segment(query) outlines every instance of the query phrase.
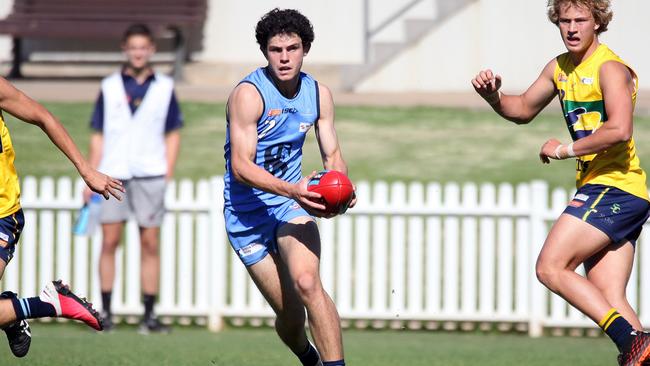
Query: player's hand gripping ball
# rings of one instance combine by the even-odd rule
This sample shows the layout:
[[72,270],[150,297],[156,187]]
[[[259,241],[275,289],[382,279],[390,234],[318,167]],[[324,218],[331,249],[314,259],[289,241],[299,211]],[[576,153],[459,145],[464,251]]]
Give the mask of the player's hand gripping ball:
[[325,212],[333,214],[343,214],[347,209],[355,194],[353,185],[347,176],[341,172],[332,170],[330,171],[322,171],[316,174],[308,183],[308,190],[321,194],[321,201],[326,207]]

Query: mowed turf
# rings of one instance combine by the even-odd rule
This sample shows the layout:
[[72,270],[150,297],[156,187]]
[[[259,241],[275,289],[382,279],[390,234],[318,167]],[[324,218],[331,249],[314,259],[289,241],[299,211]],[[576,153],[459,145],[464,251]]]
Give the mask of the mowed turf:
[[[547,180],[552,186],[571,187],[574,183],[575,162],[571,160],[542,165],[538,157],[539,148],[547,139],[554,137],[566,142],[570,140],[557,106],[552,105],[529,125],[519,126],[504,120],[491,111],[422,107],[337,107],[336,125],[340,141],[353,181],[365,180],[410,181],[519,183],[537,179]],[[186,122],[182,132],[181,150],[175,177],[196,179],[224,173],[223,149],[226,127],[223,104],[181,103]],[[20,175],[51,176],[74,175],[74,169],[37,128],[7,118],[17,154],[17,168]],[[83,151],[87,151],[90,130],[89,121],[92,110],[92,103],[45,103],[47,107],[59,117]],[[636,117],[634,133],[642,163],[647,170],[650,166],[650,117]],[[322,169],[320,157],[312,129],[308,135],[304,151],[303,173]]]
[[[121,328],[111,334],[94,334],[80,326],[65,324],[43,324],[37,323],[32,325],[33,333],[32,349],[25,359],[14,359],[3,339],[0,345],[0,365],[56,366],[61,365],[123,366],[138,365],[170,366],[185,365],[224,366],[281,366],[300,365],[296,358],[284,347],[271,329],[229,329],[220,333],[210,333],[205,328],[189,327],[176,327],[170,335],[139,335],[133,327]],[[616,349],[606,338],[587,338],[553,337],[532,339],[524,335],[433,332],[419,331],[367,331],[349,330],[344,332],[347,365],[355,366],[468,366],[472,365],[491,366],[567,366],[603,366],[615,364]]]

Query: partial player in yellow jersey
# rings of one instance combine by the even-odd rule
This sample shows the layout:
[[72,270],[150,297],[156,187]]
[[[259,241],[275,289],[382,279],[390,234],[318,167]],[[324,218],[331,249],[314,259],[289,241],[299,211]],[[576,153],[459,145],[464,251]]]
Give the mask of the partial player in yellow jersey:
[[[498,114],[517,124],[527,124],[554,98],[558,96],[571,137],[568,144],[553,138],[542,145],[539,157],[543,163],[571,158],[577,161],[577,193],[553,226],[543,246],[536,265],[537,278],[546,286],[596,322],[616,344],[620,353],[618,360],[620,365],[639,365],[650,358],[650,334],[642,332],[639,320],[626,298],[625,291],[632,268],[636,241],[649,214],[650,206],[648,199],[645,173],[640,167],[633,138],[633,113],[638,85],[635,71],[599,41],[599,34],[606,31],[612,16],[609,0],[550,0],[547,7],[549,20],[558,26],[567,52],[551,60],[530,87],[522,95],[506,95],[500,92],[502,78],[490,70],[481,70],[472,82],[476,92],[486,100]],[[586,267],[586,278],[574,272],[581,263]]]
[[[3,118],[3,112],[10,114],[23,121],[40,127],[50,139],[67,157],[73,164],[90,189],[103,195],[106,200],[111,195],[118,199],[124,190],[121,182],[96,171],[83,157],[71,138],[59,121],[42,106],[18,90],[4,79],[0,77],[0,280],[6,267],[12,258],[24,224],[24,218],[20,203],[20,191],[18,178],[14,166],[14,151],[8,129]],[[31,333],[26,319],[49,317],[63,317],[82,321],[96,330],[102,330],[99,314],[84,299],[80,299],[59,281],[52,281],[46,285],[39,297],[20,298],[13,292],[7,291],[0,293],[0,326],[6,333],[12,353],[18,357],[26,356],[31,342]]]

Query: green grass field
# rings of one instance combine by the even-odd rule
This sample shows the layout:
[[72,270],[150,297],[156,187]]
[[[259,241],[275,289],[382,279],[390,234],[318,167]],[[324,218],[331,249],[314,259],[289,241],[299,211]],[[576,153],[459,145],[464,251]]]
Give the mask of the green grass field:
[[[76,366],[129,366],[146,365],[167,366],[190,365],[217,366],[279,366],[300,365],[297,360],[270,329],[230,329],[220,333],[211,333],[204,329],[191,327],[176,327],[172,334],[143,336],[136,333],[135,328],[126,327],[109,334],[94,334],[82,327],[70,325],[34,323],[32,327],[33,339],[31,351],[25,359],[14,359],[2,339],[0,347],[0,365],[53,366],[57,365]],[[522,335],[431,332],[417,331],[349,331],[344,332],[347,364],[365,366],[465,366],[475,365],[488,366],[583,366],[614,365],[616,354],[615,347],[604,338],[586,338],[556,337],[532,339]]]
[[[338,107],[337,112],[337,129],[345,157],[349,165],[351,178],[355,181],[362,180],[465,182],[518,182],[542,179],[553,185],[569,187],[573,185],[574,161],[557,162],[550,165],[541,165],[537,156],[540,147],[550,136],[568,142],[568,134],[559,113],[542,114],[530,125],[518,126],[505,121],[491,111],[478,111],[424,107],[403,108],[393,107]],[[182,144],[176,177],[200,178],[224,173],[223,148],[225,132],[224,104],[183,103],[182,107],[187,123],[182,132]],[[47,140],[46,136],[35,127],[8,118],[8,123],[17,153],[17,168],[21,175],[50,176],[73,175],[75,171]],[[86,152],[90,130],[88,126],[92,105],[88,103],[46,103],[47,107],[61,119],[82,150]],[[639,153],[646,169],[650,166],[650,117],[637,117],[635,124],[635,138],[640,149]],[[322,168],[313,133],[310,133],[305,149],[304,172]]]

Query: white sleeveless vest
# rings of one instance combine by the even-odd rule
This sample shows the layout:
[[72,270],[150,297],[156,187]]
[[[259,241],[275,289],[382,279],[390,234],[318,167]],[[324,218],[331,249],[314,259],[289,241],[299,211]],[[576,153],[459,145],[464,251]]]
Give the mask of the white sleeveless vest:
[[157,72],[147,91],[143,100],[134,113],[130,109],[121,74],[118,72],[105,78],[101,85],[104,107],[103,148],[99,171],[118,179],[129,179],[135,177],[148,177],[165,175],[167,171],[165,136],[165,126],[170,103],[173,92],[173,83],[172,79]]

